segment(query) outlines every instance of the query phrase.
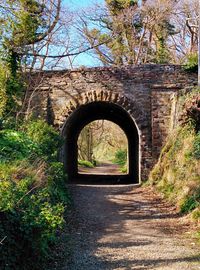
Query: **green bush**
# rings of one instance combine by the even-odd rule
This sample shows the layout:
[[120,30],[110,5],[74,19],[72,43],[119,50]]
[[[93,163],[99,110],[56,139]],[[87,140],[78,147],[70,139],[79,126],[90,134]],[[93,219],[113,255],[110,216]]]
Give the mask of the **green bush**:
[[186,198],[181,206],[181,212],[184,213],[188,213],[195,209],[196,208],[200,206],[200,194],[196,195],[198,194],[195,194]]
[[127,150],[125,149],[119,149],[121,150],[117,150],[115,154],[115,158],[113,162],[116,164],[117,164],[123,167],[127,162]]
[[90,168],[94,168],[94,166],[92,162],[84,160],[78,160],[78,164],[81,166]]
[[52,126],[48,125],[44,120],[37,120],[26,123],[25,130],[29,138],[35,143],[39,145],[42,153],[47,157],[48,157],[48,160],[55,160],[57,155],[58,150],[62,143],[63,142],[60,136],[55,130]]
[[28,123],[22,131],[10,130],[4,130],[0,131],[0,160],[8,161],[10,160],[27,158],[31,156],[38,156],[43,157],[51,161],[56,161],[57,157],[57,153],[59,148],[62,144],[62,140],[59,134],[55,131],[53,127],[50,126],[42,120],[33,121]]
[[188,55],[184,65],[184,69],[189,72],[197,72],[198,70],[198,54],[196,53],[192,53]]
[[66,182],[67,176],[64,172],[63,164],[59,162],[51,162],[48,167],[47,171],[48,179],[48,189],[55,203],[60,202],[64,202],[67,204],[69,204],[70,203],[69,196],[66,185]]
[[25,127],[23,132],[12,130],[6,130],[0,131],[0,240],[5,237],[3,243],[0,247],[1,256],[0,257],[0,269],[28,269],[41,269],[41,265],[45,258],[49,256],[48,252],[49,248],[56,240],[56,235],[58,231],[64,223],[64,212],[70,201],[65,183],[66,179],[62,163],[56,161],[56,147],[60,147],[61,139],[57,132],[40,120],[29,124],[27,127],[28,132],[25,135]]
[[36,154],[38,155],[41,154],[40,148],[39,148],[38,144],[35,143],[22,132],[17,131],[13,130],[4,130],[0,131],[0,161],[11,161],[16,159],[20,159],[27,158],[31,155]]
[[[54,163],[49,168],[44,161],[39,160],[31,165],[27,160],[21,160],[10,164],[0,163],[0,216],[2,216],[0,224],[0,238],[7,236],[1,248],[0,268],[3,269],[6,264],[8,269],[23,269],[23,263],[20,258],[28,253],[28,258],[37,257],[37,262],[40,263],[43,257],[47,255],[49,244],[55,241],[56,232],[64,223],[63,215],[65,208],[69,201],[69,197],[64,184],[64,177],[62,165],[59,163]],[[30,269],[29,261],[24,258],[23,261],[27,268],[24,269]],[[20,242],[18,246],[17,242]],[[18,268],[18,264],[21,266]]]
[[127,173],[128,172],[127,165],[126,163],[121,169],[120,171],[123,173]]

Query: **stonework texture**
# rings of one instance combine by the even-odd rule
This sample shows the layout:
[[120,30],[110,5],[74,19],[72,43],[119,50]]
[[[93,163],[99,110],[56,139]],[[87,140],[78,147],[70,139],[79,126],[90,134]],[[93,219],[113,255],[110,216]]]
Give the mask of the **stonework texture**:
[[127,66],[119,68],[109,67],[103,67],[86,69],[55,71],[45,71],[35,73],[28,78],[29,85],[28,89],[27,102],[28,112],[32,111],[38,116],[43,117],[61,131],[61,133],[69,116],[78,108],[92,102],[102,101],[116,104],[124,108],[132,118],[138,130],[140,145],[140,180],[146,180],[150,171],[157,160],[161,149],[166,139],[172,125],[171,120],[173,119],[174,105],[174,101],[179,92],[187,86],[197,85],[197,75],[186,73],[180,66],[172,65],[139,65],[137,66]]

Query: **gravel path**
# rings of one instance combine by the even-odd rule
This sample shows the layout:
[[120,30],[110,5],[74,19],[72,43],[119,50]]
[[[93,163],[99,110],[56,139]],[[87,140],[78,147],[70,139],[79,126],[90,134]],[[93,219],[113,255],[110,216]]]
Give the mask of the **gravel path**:
[[102,175],[118,175],[123,174],[120,170],[120,166],[116,164],[102,163],[102,164],[95,166],[97,167],[91,168],[83,167],[79,167],[79,173],[89,174]]
[[176,213],[174,209],[155,195],[150,188],[145,188],[130,186],[102,186],[72,185],[71,190],[74,202],[75,213],[73,217],[72,231],[71,231],[73,246],[72,255],[68,264],[61,270],[106,270],[110,269],[123,270],[128,270],[132,269],[137,270],[153,269],[158,270],[196,270],[200,269],[200,248],[191,237],[184,237],[188,227]]

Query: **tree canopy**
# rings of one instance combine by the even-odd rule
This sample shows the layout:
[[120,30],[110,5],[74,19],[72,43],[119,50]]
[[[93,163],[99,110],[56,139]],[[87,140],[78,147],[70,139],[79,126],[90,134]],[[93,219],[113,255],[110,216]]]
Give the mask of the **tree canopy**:
[[92,46],[99,44],[94,50],[94,54],[99,58],[104,65],[118,65],[152,63],[183,63],[188,55],[197,51],[197,28],[193,25],[198,25],[197,20],[198,1],[190,1],[186,0],[182,1],[170,0],[171,1],[161,0],[152,1],[150,0],[141,1],[121,0],[106,0],[104,8],[99,6],[92,10],[87,11],[82,14],[80,22],[81,26],[80,31],[89,44]]

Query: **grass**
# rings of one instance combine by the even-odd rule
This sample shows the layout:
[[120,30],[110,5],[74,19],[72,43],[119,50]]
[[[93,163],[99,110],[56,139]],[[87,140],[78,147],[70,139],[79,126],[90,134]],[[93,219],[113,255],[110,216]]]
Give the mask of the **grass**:
[[[48,256],[50,246],[54,245],[57,233],[64,224],[64,211],[70,202],[69,195],[66,188],[66,178],[63,168],[63,164],[57,162],[56,153],[61,141],[59,134],[53,128],[48,126],[43,120],[31,122],[25,127],[30,129],[32,133],[24,132],[17,130],[6,130],[0,131],[0,240],[5,239],[0,247],[0,269],[14,269],[19,270],[34,269],[41,269],[41,264],[45,261]],[[32,263],[34,258],[34,264]]]
[[199,139],[200,133],[195,133],[189,124],[184,127],[180,127],[175,131],[171,135],[162,151],[158,162],[155,166],[150,175],[149,183],[154,186],[169,200],[177,205],[182,213],[188,213],[196,210],[195,215],[196,219],[200,217],[200,215],[197,209],[200,205],[200,163],[199,154],[200,141]]
[[199,127],[199,117],[192,118],[192,115],[187,116],[186,111],[188,104],[193,105],[193,100],[198,97],[200,92],[199,88],[196,88],[187,94],[180,97],[179,99],[180,115],[182,116],[180,124],[170,134],[165,145],[162,150],[158,162],[154,167],[149,177],[148,184],[155,186],[157,190],[161,192],[165,198],[177,205],[181,213],[188,214],[195,220],[199,222],[200,220],[200,130],[196,127]]

